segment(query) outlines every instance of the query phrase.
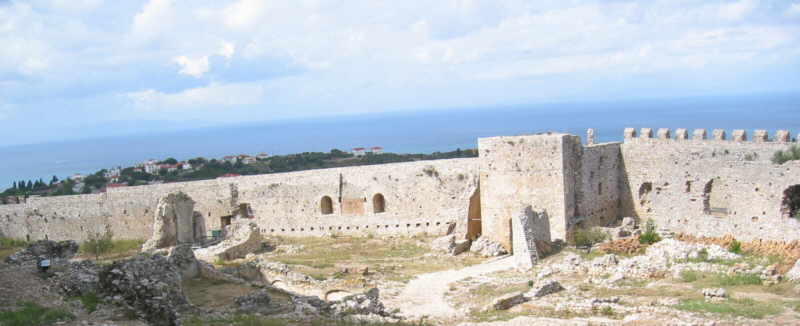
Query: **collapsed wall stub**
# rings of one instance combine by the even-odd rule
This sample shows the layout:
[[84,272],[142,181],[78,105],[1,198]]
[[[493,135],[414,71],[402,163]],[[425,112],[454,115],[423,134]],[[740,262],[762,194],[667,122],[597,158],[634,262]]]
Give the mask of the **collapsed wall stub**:
[[152,236],[143,246],[143,250],[169,247],[181,244],[189,244],[194,243],[196,236],[196,230],[195,223],[196,219],[194,209],[195,202],[186,194],[182,192],[178,192],[169,194],[158,201],[154,214],[153,232]]
[[[534,212],[530,206],[521,209],[511,221],[513,250],[513,257],[515,265],[518,269],[528,270],[536,264],[540,257],[536,244],[537,239],[536,230],[542,231],[546,225],[540,225],[547,221],[546,213]],[[540,238],[537,240],[545,240]]]

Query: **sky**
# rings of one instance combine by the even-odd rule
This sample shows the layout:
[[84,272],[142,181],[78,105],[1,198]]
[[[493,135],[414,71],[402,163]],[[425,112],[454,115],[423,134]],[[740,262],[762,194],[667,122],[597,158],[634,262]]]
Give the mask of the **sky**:
[[800,0],[782,1],[644,0],[575,1],[459,0],[348,1],[340,0],[148,0],[144,1],[64,0],[0,0],[0,146],[247,122],[450,108],[495,107],[533,103],[680,97],[704,95],[800,92]]

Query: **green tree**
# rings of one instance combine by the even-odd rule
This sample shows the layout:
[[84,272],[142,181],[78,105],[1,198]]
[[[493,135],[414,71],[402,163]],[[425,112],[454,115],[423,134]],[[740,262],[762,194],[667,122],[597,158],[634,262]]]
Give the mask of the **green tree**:
[[178,161],[174,158],[170,157],[158,163],[161,164],[177,164]]

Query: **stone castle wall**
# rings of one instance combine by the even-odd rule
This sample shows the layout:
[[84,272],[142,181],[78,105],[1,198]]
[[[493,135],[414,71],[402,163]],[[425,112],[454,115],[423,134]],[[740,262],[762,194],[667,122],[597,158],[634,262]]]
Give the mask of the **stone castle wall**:
[[478,139],[479,158],[440,160],[328,169],[112,189],[105,194],[56,197],[30,198],[26,203],[0,206],[0,236],[28,239],[73,239],[81,241],[94,232],[102,232],[108,224],[118,238],[148,239],[152,233],[154,211],[159,199],[178,191],[184,192],[196,202],[195,212],[202,216],[208,230],[219,229],[232,218],[253,218],[264,235],[311,236],[333,233],[348,234],[439,234],[454,230],[460,235],[474,236],[481,234],[511,249],[513,236],[510,220],[528,206],[537,217],[532,235],[538,240],[564,240],[573,226],[609,225],[624,216],[655,219],[660,227],[691,234],[721,236],[727,234],[744,239],[800,240],[800,222],[787,216],[782,200],[788,187],[800,184],[800,161],[776,165],[769,161],[773,154],[794,144],[788,132],[778,132],[772,140],[765,131],[755,131],[751,141],[741,129],[728,136],[725,131],[650,129],[625,129],[625,142],[582,145],[579,136],[553,133]]
[[[83,242],[91,232],[103,232],[109,224],[116,238],[145,239],[151,237],[154,212],[158,200],[170,193],[181,191],[187,194],[196,202],[195,211],[203,216],[208,230],[221,229],[222,217],[232,216],[240,204],[248,204],[257,223],[264,234],[301,235],[321,234],[325,232],[390,234],[443,233],[460,218],[466,218],[470,197],[477,187],[477,159],[442,160],[316,170],[289,173],[247,176],[190,182],[108,189],[106,194],[31,198],[24,204],[0,205],[0,236],[27,239],[74,239]],[[332,199],[333,213],[322,214],[319,203],[324,195]],[[373,200],[378,193],[383,197],[384,211],[375,213]],[[354,210],[343,209],[343,203],[360,205]]]
[[[775,139],[769,139],[764,131],[756,132],[757,138],[751,141],[746,140],[744,131],[735,131],[736,139],[724,139],[725,131],[718,130],[712,133],[712,137],[703,129],[693,131],[691,137],[686,130],[677,130],[675,137],[649,137],[652,132],[648,129],[643,130],[638,137],[633,129],[627,129],[621,149],[624,175],[621,189],[622,215],[655,219],[660,227],[666,227],[674,231],[698,235],[720,236],[728,234],[747,240],[758,238],[781,240],[800,240],[800,223],[795,219],[786,217],[782,211],[783,192],[789,187],[800,183],[800,162],[796,161],[777,166],[769,161],[775,151],[787,149],[791,143],[788,133],[780,132]],[[668,129],[661,129],[660,135],[669,135]]]

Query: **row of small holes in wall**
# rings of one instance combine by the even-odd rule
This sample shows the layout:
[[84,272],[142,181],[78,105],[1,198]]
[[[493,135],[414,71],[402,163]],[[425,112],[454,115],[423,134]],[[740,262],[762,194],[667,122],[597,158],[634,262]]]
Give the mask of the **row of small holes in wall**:
[[[423,223],[416,223],[414,227],[421,227]],[[391,225],[386,225],[382,228],[387,229],[391,228]],[[351,229],[350,225],[343,228],[347,231]],[[434,226],[440,226],[442,222],[436,222]],[[338,226],[335,230],[342,230],[343,226]],[[431,223],[429,222],[424,223],[426,227],[429,227]],[[395,228],[400,228],[401,224],[395,224]],[[334,226],[330,226],[327,230],[334,230]],[[290,232],[294,232],[298,229],[292,228],[291,227]],[[355,226],[354,229],[356,230],[360,230],[360,226]],[[308,231],[313,231],[316,229],[312,226]],[[413,225],[409,223],[405,225],[407,228]],[[376,225],[376,229],[380,229],[382,225]],[[304,232],[306,228],[300,228],[299,231]],[[276,229],[270,229],[270,232],[276,232]],[[280,229],[280,232],[286,232],[286,229]],[[369,229],[369,225],[365,226],[364,225],[364,229]],[[319,230],[325,230],[325,227],[320,227]],[[262,229],[262,232],[266,232],[266,229]]]

